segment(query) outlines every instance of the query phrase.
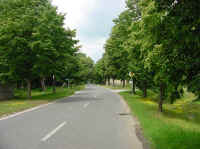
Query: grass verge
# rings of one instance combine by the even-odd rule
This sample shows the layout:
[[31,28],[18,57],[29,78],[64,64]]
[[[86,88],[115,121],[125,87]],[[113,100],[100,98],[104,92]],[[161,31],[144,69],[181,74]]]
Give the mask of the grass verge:
[[173,105],[165,103],[164,108],[164,112],[159,114],[156,99],[157,101],[157,95],[154,93],[149,91],[149,97],[145,98],[142,97],[142,93],[139,91],[137,91],[137,95],[132,95],[127,92],[123,92],[119,93],[124,97],[132,111],[133,115],[137,117],[140,122],[145,138],[151,142],[151,148],[154,149],[199,149],[200,147],[200,108],[200,104],[197,102],[195,103],[191,101],[196,98],[192,94],[188,93],[181,99],[179,100]]
[[18,112],[34,107],[42,104],[46,104],[55,100],[70,96],[71,95],[76,91],[84,89],[84,86],[75,86],[77,87],[70,88],[66,88],[58,87],[55,94],[52,93],[52,89],[50,88],[49,88],[44,92],[43,92],[38,89],[34,89],[32,92],[32,99],[27,99],[26,96],[26,92],[23,90],[16,90],[15,93],[15,99],[10,100],[0,101],[0,117],[8,115],[13,113]]

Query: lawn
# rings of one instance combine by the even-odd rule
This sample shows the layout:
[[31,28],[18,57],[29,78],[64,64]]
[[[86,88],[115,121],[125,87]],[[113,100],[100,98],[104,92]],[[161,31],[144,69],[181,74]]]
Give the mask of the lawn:
[[84,89],[84,86],[75,86],[77,87],[70,88],[66,88],[58,87],[55,94],[52,93],[52,89],[50,88],[49,88],[44,92],[43,92],[38,89],[34,89],[32,92],[32,99],[27,99],[26,94],[27,93],[23,90],[16,90],[15,93],[15,99],[3,101],[0,101],[0,117],[4,116],[17,112],[22,111],[26,109],[34,107],[39,105],[48,103],[58,99],[72,95],[76,91],[83,89]]
[[153,92],[149,90],[149,96],[143,99],[141,91],[137,91],[137,95],[132,95],[127,92],[122,92],[120,93],[124,98],[126,100],[132,111],[132,114],[136,116],[140,122],[145,138],[151,142],[151,148],[154,149],[200,149],[200,106],[199,102],[192,102],[195,98],[193,94],[189,93],[186,93],[183,98],[179,100],[173,105],[169,104],[166,100],[164,107],[164,112],[159,114],[157,105],[158,95]]

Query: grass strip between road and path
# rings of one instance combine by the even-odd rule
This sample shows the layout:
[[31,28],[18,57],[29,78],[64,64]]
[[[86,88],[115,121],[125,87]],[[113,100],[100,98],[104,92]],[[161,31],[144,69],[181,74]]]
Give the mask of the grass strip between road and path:
[[22,90],[16,90],[15,93],[15,98],[10,100],[8,100],[0,101],[0,117],[6,116],[11,114],[25,110],[31,108],[35,107],[40,105],[49,103],[72,95],[77,91],[84,89],[85,86],[83,85],[81,86],[75,86],[72,88],[67,88],[57,87],[56,89],[56,93],[52,93],[52,88],[47,88],[47,90],[45,91],[40,91],[40,89],[33,89],[32,92],[32,99],[27,99],[27,96],[26,91]]
[[138,91],[136,95],[132,95],[128,92],[121,92],[120,94],[125,100],[128,104],[132,111],[132,114],[137,117],[140,123],[144,136],[151,144],[151,149],[196,149],[200,148],[200,106],[199,102],[192,102],[195,98],[191,93],[187,93],[182,99],[177,100],[177,102],[172,105],[166,102],[164,106],[164,112],[159,114],[157,103],[158,95],[151,91],[148,92],[149,96],[146,98],[142,98],[142,92]]

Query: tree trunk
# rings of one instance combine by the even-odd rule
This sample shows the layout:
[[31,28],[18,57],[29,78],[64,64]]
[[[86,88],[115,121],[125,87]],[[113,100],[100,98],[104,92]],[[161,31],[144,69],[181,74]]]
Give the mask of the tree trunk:
[[115,86],[115,80],[113,78],[113,86]]
[[25,82],[21,81],[21,84],[20,88],[23,89],[24,89],[24,83]]
[[[103,85],[107,85],[107,78],[104,78]],[[95,84],[96,84],[96,83],[95,82]]]
[[175,90],[171,95],[170,98],[170,103],[173,104],[177,96],[177,94]]
[[29,99],[33,98],[31,96],[31,91],[32,85],[30,80],[26,80],[27,82],[27,91],[28,99]]
[[56,93],[56,86],[55,88],[56,82],[54,76],[53,79],[53,84],[52,82],[53,93]]
[[46,90],[45,79],[46,78],[41,78],[40,82],[41,81],[42,92],[43,91],[45,91]]
[[110,86],[111,85],[110,80],[110,78],[108,78],[108,86]]
[[123,80],[123,88],[125,88],[125,80]]
[[178,90],[178,85],[175,86],[175,90],[171,95],[171,99],[170,103],[173,104],[177,98],[178,99],[182,97],[181,96]]
[[161,83],[160,88],[160,95],[159,108],[159,112],[163,112],[163,105],[165,93],[165,87],[164,83]]
[[69,80],[67,80],[67,88],[69,88]]
[[147,96],[147,85],[145,81],[143,91],[143,97],[146,98]]
[[[105,77],[104,84],[105,85],[109,84],[107,83],[107,79]],[[97,84],[96,82],[95,84]]]
[[132,94],[136,94],[135,83],[135,81],[133,77],[132,79]]
[[129,80],[124,81],[126,82],[126,85],[129,85]]

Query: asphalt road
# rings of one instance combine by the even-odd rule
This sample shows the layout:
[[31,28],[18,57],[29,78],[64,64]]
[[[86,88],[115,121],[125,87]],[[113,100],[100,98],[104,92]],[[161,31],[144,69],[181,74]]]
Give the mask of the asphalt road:
[[133,126],[134,122],[131,116],[121,115],[119,113],[125,113],[127,109],[118,95],[106,89],[92,85],[88,85],[85,90],[81,91],[70,97],[52,104],[27,112],[14,116],[8,118],[0,119],[0,149],[142,149],[142,144],[136,136],[135,131]]

